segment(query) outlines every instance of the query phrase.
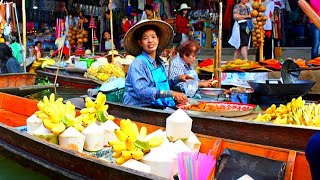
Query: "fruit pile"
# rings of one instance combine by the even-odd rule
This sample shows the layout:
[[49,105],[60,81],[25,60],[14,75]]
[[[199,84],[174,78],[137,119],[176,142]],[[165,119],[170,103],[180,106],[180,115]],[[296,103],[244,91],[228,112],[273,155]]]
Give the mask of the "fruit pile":
[[282,105],[282,104],[277,108],[274,104],[266,110],[265,114],[259,114],[255,120],[255,121],[264,122],[271,122],[277,124],[290,124],[308,126],[315,126],[320,127],[320,106],[318,103],[317,105],[313,103],[308,105],[306,105],[304,100],[302,100],[302,97],[300,97],[296,99],[295,98],[290,102],[286,105]]
[[[52,133],[57,135],[64,131],[65,130],[67,126],[72,126],[78,130],[83,130],[83,128],[81,124],[81,120],[75,118],[76,115],[75,106],[73,105],[68,101],[64,104],[63,102],[63,98],[59,98],[55,101],[55,95],[52,93],[49,98],[46,96],[43,97],[43,101],[39,101],[36,106],[40,109],[34,113],[38,118],[42,120],[43,124],[47,129],[51,130]],[[71,122],[70,119],[75,119]]]
[[112,148],[114,152],[113,157],[116,158],[116,163],[120,165],[127,161],[131,159],[140,160],[143,158],[144,154],[150,152],[151,148],[153,148],[159,146],[163,141],[163,136],[154,136],[149,139],[147,139],[147,128],[144,126],[141,127],[140,131],[135,123],[128,119],[126,120],[122,119],[120,122],[120,129],[116,129],[114,132],[118,140],[109,141],[109,144]]
[[68,36],[68,40],[71,46],[72,45],[76,45],[78,43],[83,43],[81,42],[85,43],[88,42],[88,31],[87,31],[83,29],[80,29],[80,31],[77,27],[69,26]]
[[229,70],[247,70],[256,68],[260,68],[263,67],[256,62],[252,61],[237,59],[232,61],[227,61],[227,63],[226,64],[221,66],[222,71]]
[[318,57],[314,59],[308,61],[307,64],[318,66],[320,66],[320,57]]
[[99,92],[95,101],[91,101],[93,100],[89,97],[86,97],[85,100],[85,104],[86,108],[81,109],[80,112],[81,114],[78,118],[82,119],[82,126],[85,127],[86,127],[93,123],[97,120],[101,122],[105,122],[107,119],[112,120],[115,118],[111,115],[110,115],[107,113],[108,105],[104,104],[106,103],[106,95],[105,95],[101,92]]
[[262,63],[264,67],[274,70],[281,70],[282,66],[281,62],[275,59],[267,59],[269,60],[264,60],[260,61],[261,65]]
[[257,49],[264,43],[264,39],[265,35],[264,26],[268,18],[268,17],[264,15],[265,10],[266,12],[266,7],[258,2],[254,2],[252,5],[253,10],[251,12],[251,16],[254,20],[253,19],[254,28],[252,32],[252,39],[254,47]]
[[100,65],[98,68],[96,67],[91,66],[87,69],[87,73],[91,76],[95,77],[101,81],[106,82],[108,81],[111,76],[112,78],[112,76],[125,78],[125,74],[121,67],[115,65],[111,63],[106,63],[108,64]]

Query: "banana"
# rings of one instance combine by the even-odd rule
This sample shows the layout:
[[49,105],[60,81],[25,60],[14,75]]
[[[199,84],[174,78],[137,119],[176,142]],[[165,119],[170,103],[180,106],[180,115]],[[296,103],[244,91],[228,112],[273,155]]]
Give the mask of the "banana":
[[114,152],[112,156],[114,158],[118,158],[123,154],[120,152]]
[[106,95],[101,92],[99,92],[96,99],[95,104],[96,102],[95,106],[98,111],[105,103],[106,101]]
[[66,110],[67,112],[74,111],[75,111],[75,106],[69,101],[67,101],[66,104]]
[[63,104],[63,98],[59,98],[54,102],[57,104]]
[[109,146],[113,146],[119,144],[125,144],[125,142],[118,140],[113,140],[108,142]]
[[126,162],[126,159],[122,156],[120,156],[120,157],[116,159],[116,163],[119,165],[124,164],[122,163]]
[[127,135],[120,129],[115,129],[114,133],[119,140],[125,142],[127,141],[128,135]]
[[136,160],[141,160],[143,158],[144,154],[140,148],[137,148],[136,150],[132,152],[132,158]]
[[50,103],[48,98],[49,97],[45,96],[43,98],[43,103],[46,105]]
[[140,131],[139,135],[145,137],[147,136],[147,128],[144,126],[142,126],[140,130]]
[[126,145],[124,144],[116,144],[112,146],[113,151],[115,152],[119,152],[127,150]]
[[151,148],[157,147],[158,146],[163,143],[163,137],[161,136],[154,136],[149,139],[149,144]]
[[126,146],[129,151],[133,151],[135,148],[134,142],[132,138],[130,137],[126,139],[128,140],[125,142]]
[[56,102],[55,101],[55,94],[53,93],[51,93],[49,98],[49,102],[52,103]]
[[95,104],[90,97],[86,97],[85,100],[85,105],[87,108],[91,107],[95,107]]
[[84,129],[84,127],[80,124],[73,124],[73,127],[79,131],[82,132]]
[[43,112],[41,112],[41,114],[39,114],[36,116],[42,120],[45,119],[47,119],[49,120],[49,116],[48,116]]
[[93,113],[97,113],[95,112],[97,111],[95,107],[90,107],[88,108],[84,108],[80,110],[81,115],[82,114],[86,114],[91,113],[89,114]]
[[122,151],[121,154],[126,160],[128,160],[132,158],[133,152],[131,151]]
[[43,110],[45,107],[45,105],[43,101],[39,101],[37,104],[38,109],[41,111],[43,111]]
[[63,122],[59,122],[61,123],[58,123],[58,125],[51,129],[52,133],[57,135],[64,131],[66,128],[66,127]]
[[138,127],[136,123],[132,123],[132,125],[133,131],[136,136],[137,137],[138,137],[140,133],[139,134],[139,130]]
[[124,133],[128,135],[130,131],[130,128],[129,123],[131,123],[123,119],[121,120],[120,121],[120,128]]
[[57,123],[60,122],[60,118],[58,114],[55,109],[51,106],[50,105],[52,104],[48,104],[46,108],[44,109],[44,113],[49,116],[51,120],[53,123]]
[[45,127],[50,130],[57,126],[58,124],[51,122],[51,120],[47,119],[42,119],[44,127]]

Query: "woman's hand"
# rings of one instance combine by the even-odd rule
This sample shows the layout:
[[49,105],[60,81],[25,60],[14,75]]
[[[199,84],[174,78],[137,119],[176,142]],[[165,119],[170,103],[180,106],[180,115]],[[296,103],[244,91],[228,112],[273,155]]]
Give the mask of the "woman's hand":
[[190,79],[192,80],[195,79],[191,76],[187,74],[182,74],[184,75],[179,75],[178,78],[180,82],[185,82]]
[[219,81],[217,80],[204,80],[199,82],[199,86],[200,88],[203,87],[210,87],[208,88],[212,87],[216,87]]
[[172,97],[180,104],[186,103],[188,100],[186,96],[185,95],[185,94],[179,92],[173,91],[172,92]]

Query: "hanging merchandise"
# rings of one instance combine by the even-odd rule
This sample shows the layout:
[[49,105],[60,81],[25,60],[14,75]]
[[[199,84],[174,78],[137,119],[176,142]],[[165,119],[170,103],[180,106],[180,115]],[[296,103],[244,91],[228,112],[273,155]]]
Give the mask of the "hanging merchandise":
[[95,31],[96,28],[94,18],[92,14],[91,17],[89,27],[90,28],[92,29],[92,52],[94,55],[94,50],[95,48],[93,47],[99,44],[96,36]]
[[132,6],[131,5],[130,0],[128,0],[128,4],[127,11],[126,10],[127,17],[131,19],[130,17],[131,13]]
[[3,32],[4,36],[8,38],[8,40],[10,39],[10,35],[12,30],[11,31],[10,20],[11,22],[10,18],[11,14],[10,11],[10,7],[9,3],[7,3],[5,4],[6,14],[6,22]]

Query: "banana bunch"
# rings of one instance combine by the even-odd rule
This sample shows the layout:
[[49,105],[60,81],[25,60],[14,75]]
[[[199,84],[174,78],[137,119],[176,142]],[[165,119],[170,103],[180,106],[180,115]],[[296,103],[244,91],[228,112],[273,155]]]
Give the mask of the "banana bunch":
[[98,68],[94,67],[91,66],[87,71],[91,76],[95,76],[98,79],[104,82],[106,82],[110,79],[109,78],[113,76],[118,77],[125,77],[125,74],[121,67],[115,65],[111,63],[106,63],[108,64],[100,65]]
[[81,114],[79,118],[83,119],[82,120],[82,125],[85,127],[89,126],[92,123],[97,121],[95,120],[99,120],[100,122],[104,122],[107,120],[114,120],[114,116],[110,115],[107,113],[108,105],[105,105],[106,101],[106,95],[101,92],[99,92],[95,101],[92,101],[92,99],[88,97],[85,98],[85,104],[86,108],[81,109],[80,112]]
[[112,148],[114,152],[113,157],[116,158],[116,162],[119,166],[120,165],[132,158],[136,160],[140,160],[143,158],[144,154],[150,152],[151,148],[159,146],[163,141],[163,137],[158,136],[154,136],[148,140],[146,137],[147,135],[147,128],[144,126],[141,127],[140,132],[136,124],[134,123],[129,119],[125,120],[123,118],[120,122],[120,129],[116,129],[114,132],[118,140],[114,140],[109,142],[109,144]]
[[296,99],[295,98],[290,102],[286,105],[282,105],[282,104],[277,108],[274,104],[266,110],[265,114],[259,114],[255,120],[261,122],[272,122],[276,124],[290,124],[308,126],[315,126],[320,127],[320,105],[318,104],[312,103],[308,105],[306,105],[304,100],[302,100],[302,97],[300,97]]
[[59,98],[55,101],[55,96],[53,92],[49,97],[45,96],[43,97],[43,101],[39,101],[37,104],[38,109],[39,109],[35,114],[38,118],[42,120],[45,127],[50,130],[52,131],[52,133],[57,135],[64,131],[67,127],[72,126],[79,130],[83,129],[83,127],[81,127],[81,121],[77,119],[77,121],[74,120],[76,115],[75,106],[71,104],[72,103],[68,101],[65,105],[63,102],[63,98]]

